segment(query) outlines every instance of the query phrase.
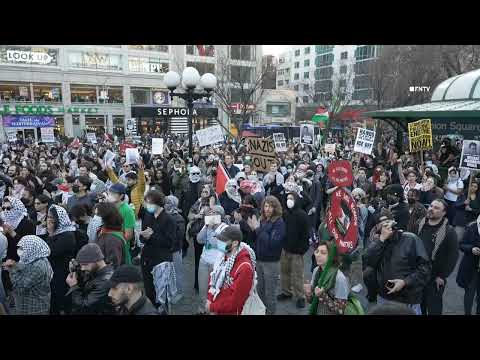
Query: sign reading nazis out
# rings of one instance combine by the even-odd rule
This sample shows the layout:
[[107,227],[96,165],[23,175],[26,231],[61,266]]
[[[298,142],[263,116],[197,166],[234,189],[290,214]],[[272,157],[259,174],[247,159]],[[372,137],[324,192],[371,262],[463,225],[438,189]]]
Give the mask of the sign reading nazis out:
[[269,172],[271,163],[277,158],[275,151],[275,147],[273,139],[268,139],[252,137],[245,137],[245,143],[247,147],[247,153],[251,156],[252,160],[253,169],[259,172]]
[[410,148],[410,152],[415,152],[432,149],[432,132],[431,119],[422,119],[408,124],[409,140]]

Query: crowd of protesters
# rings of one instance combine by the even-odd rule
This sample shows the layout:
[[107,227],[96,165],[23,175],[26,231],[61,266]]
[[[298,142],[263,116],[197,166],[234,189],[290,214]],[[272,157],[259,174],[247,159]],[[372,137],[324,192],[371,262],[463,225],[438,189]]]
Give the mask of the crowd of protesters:
[[[0,258],[2,265],[0,288],[0,311],[10,314],[129,314],[146,315],[171,313],[171,305],[182,301],[189,273],[198,296],[198,307],[192,308],[192,314],[240,314],[252,311],[257,293],[267,315],[277,314],[278,301],[292,301],[299,310],[307,307],[311,315],[350,314],[356,304],[354,295],[365,289],[369,307],[402,305],[406,314],[442,314],[444,289],[462,253],[456,284],[465,290],[465,314],[470,314],[479,289],[480,229],[479,176],[459,168],[459,144],[445,139],[437,151],[426,152],[422,164],[419,155],[401,151],[395,141],[378,141],[371,155],[353,152],[352,141],[336,138],[336,154],[327,154],[322,147],[288,142],[288,151],[281,152],[266,172],[256,171],[243,141],[229,139],[226,143],[194,148],[193,158],[189,160],[187,140],[182,136],[168,135],[161,155],[153,155],[149,137],[135,144],[140,157],[134,161],[126,161],[125,147],[107,136],[99,138],[96,144],[76,139],[72,142],[51,144],[18,141],[3,144],[0,159],[0,198],[2,202],[0,217]],[[357,249],[349,254],[339,254],[325,223],[330,195],[336,189],[328,177],[329,164],[338,159],[349,159],[353,170],[353,185],[346,189],[355,201],[359,220]],[[224,187],[218,188],[219,163],[228,177]],[[194,269],[185,269],[184,259],[188,251],[193,252]],[[305,265],[313,271],[305,279]],[[123,143],[135,143],[127,138]]]

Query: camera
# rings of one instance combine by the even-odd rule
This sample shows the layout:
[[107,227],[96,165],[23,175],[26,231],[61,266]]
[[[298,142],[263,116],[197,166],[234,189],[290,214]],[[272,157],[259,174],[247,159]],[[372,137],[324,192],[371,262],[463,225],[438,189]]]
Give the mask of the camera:
[[79,287],[83,287],[86,281],[85,274],[85,272],[81,270],[81,266],[77,261],[76,259],[72,259],[69,264],[69,272],[71,273],[75,273],[77,278],[78,285]]

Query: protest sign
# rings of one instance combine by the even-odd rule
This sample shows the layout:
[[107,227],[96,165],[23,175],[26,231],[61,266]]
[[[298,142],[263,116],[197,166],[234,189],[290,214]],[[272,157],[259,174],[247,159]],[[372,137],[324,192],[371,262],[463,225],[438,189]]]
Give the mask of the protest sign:
[[362,128],[359,128],[358,130],[356,139],[354,147],[354,152],[357,152],[365,154],[370,155],[373,149],[373,146],[375,137],[375,133],[374,131]]
[[163,154],[164,143],[164,139],[162,138],[152,138],[152,155],[159,155]]
[[87,136],[87,140],[93,144],[96,144],[97,143],[96,134],[94,133],[87,133],[86,138]]
[[115,155],[112,151],[108,150],[107,151],[104,156],[104,162],[105,166],[110,165],[113,161],[115,157]]
[[300,143],[303,144],[314,145],[314,126],[312,125],[303,125],[301,126],[300,135]]
[[220,125],[215,125],[217,126],[214,126],[199,130],[195,133],[197,137],[199,144],[201,147],[210,145],[225,141],[224,140],[224,137],[222,129]]
[[140,156],[137,148],[127,148],[125,152],[126,156],[126,164],[135,164],[140,158]]
[[353,177],[352,168],[350,162],[346,160],[340,160],[334,161],[328,166],[328,177],[334,186],[345,187],[351,186],[353,183]]
[[328,153],[333,153],[334,155],[336,148],[336,144],[325,144],[325,152]]
[[39,129],[41,130],[41,138],[43,142],[47,143],[51,143],[55,142],[54,132],[54,128],[52,127],[47,127]]
[[409,141],[410,147],[410,152],[415,152],[432,149],[432,132],[431,119],[422,119],[408,124]]
[[131,148],[136,148],[136,145],[131,143],[125,142],[119,145],[120,153],[122,156],[126,154],[125,153],[126,149]]
[[251,156],[252,162],[252,168],[257,171],[262,172],[269,172],[271,163],[276,159],[275,149],[274,142],[272,139],[259,138],[255,137],[245,137],[245,143],[247,147],[247,153]]
[[480,141],[468,140],[464,140],[463,143],[461,158],[460,163],[460,167],[463,168],[472,170],[480,170]]
[[287,146],[285,137],[283,133],[274,133],[273,136],[274,141],[275,145],[275,148],[277,152],[286,152],[287,150]]
[[347,192],[343,187],[338,187],[331,195],[330,206],[327,211],[326,218],[328,232],[332,235],[335,240],[339,253],[343,254],[351,252],[356,248],[358,237],[358,211],[354,200],[351,194]]
[[8,142],[16,142],[17,140],[17,130],[15,129],[6,129],[7,136],[8,138]]

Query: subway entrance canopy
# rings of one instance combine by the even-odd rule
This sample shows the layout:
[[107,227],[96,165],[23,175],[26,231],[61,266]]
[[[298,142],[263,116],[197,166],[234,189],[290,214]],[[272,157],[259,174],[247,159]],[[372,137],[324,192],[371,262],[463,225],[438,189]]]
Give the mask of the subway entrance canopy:
[[434,90],[431,98],[431,102],[427,103],[410,106],[368,112],[364,115],[377,119],[384,120],[390,124],[397,123],[407,132],[407,123],[421,119],[428,118],[432,120],[432,130],[434,135],[459,135],[467,139],[480,139],[480,68],[448,79],[439,84]]

